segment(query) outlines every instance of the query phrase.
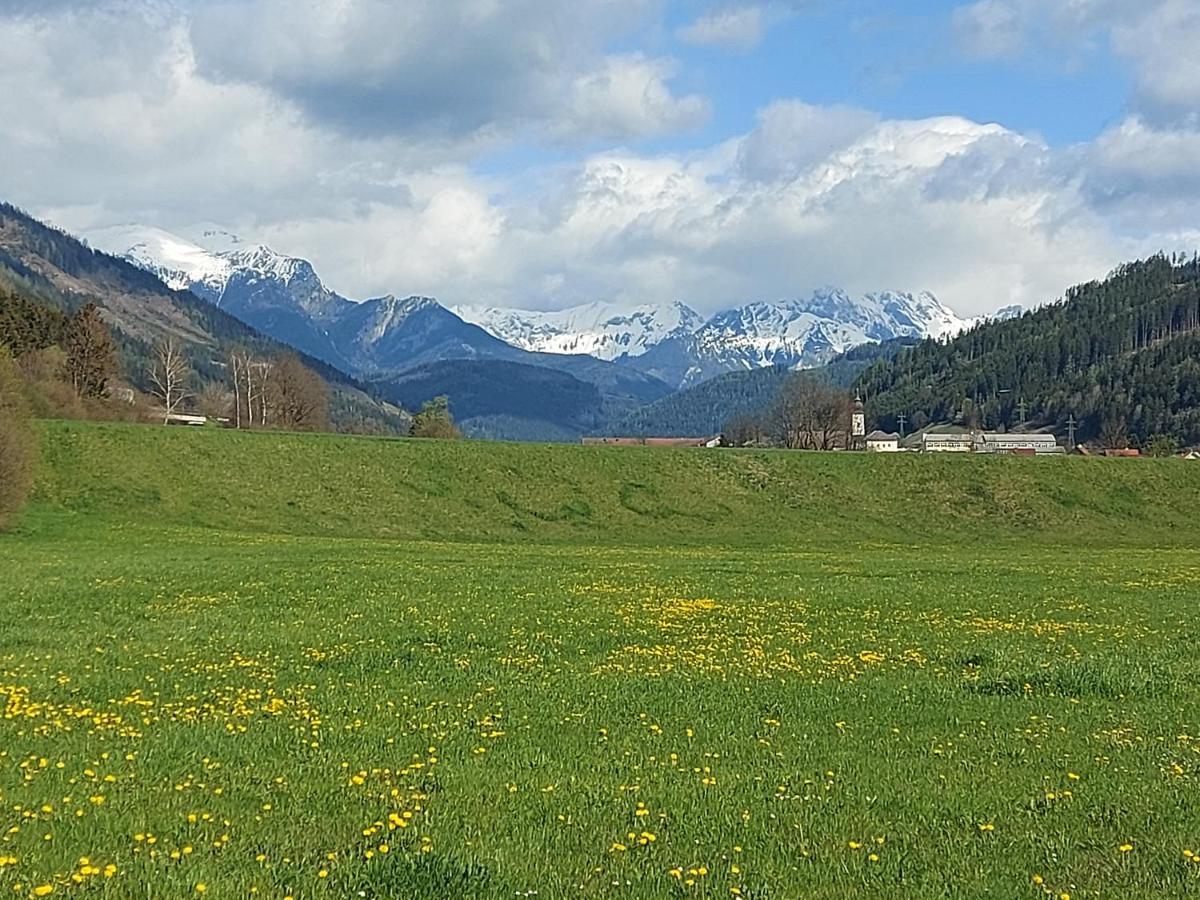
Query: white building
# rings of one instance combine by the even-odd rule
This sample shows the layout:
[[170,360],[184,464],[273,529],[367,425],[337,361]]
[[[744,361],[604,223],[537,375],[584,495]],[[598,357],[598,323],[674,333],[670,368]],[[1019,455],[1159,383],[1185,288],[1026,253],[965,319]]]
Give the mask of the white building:
[[995,433],[982,432],[973,434],[974,444],[974,452],[983,453],[1032,454],[1039,455],[1061,454],[1065,452],[1053,434]]
[[865,441],[867,450],[872,452],[887,453],[900,452],[900,435],[893,433],[888,433],[877,430],[866,436]]
[[206,425],[208,421],[207,417],[203,416],[176,414],[170,414],[165,417],[165,425],[180,426],[201,427]]
[[922,439],[922,452],[949,452],[968,453],[973,451],[974,445],[972,434],[965,432],[961,433],[926,433]]

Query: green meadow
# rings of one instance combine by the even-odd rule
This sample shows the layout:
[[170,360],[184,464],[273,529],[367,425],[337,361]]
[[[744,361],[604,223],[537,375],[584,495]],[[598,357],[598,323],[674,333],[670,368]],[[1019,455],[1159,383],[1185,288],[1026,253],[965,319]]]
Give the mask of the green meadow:
[[978,459],[440,443],[45,422],[38,494],[15,532],[0,537],[0,895],[96,898],[501,898],[1187,897],[1200,895],[1200,466],[1182,461]]

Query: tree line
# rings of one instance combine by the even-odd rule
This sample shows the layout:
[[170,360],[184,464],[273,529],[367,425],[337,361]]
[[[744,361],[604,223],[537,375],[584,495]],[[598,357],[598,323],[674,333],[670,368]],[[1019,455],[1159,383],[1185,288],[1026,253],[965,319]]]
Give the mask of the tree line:
[[771,405],[763,413],[743,413],[734,416],[725,423],[722,432],[725,442],[735,447],[764,446],[798,450],[826,451],[849,448],[853,405],[849,392],[830,383],[818,372],[793,372],[788,375],[779,388]]
[[1078,440],[1110,444],[1128,441],[1147,447],[1157,437],[1157,446],[1200,443],[1200,261],[1197,257],[1159,256],[1119,267],[1107,279],[1071,288],[1061,301],[1009,321],[986,323],[949,342],[927,341],[867,370],[856,384],[880,426],[895,430],[902,414],[914,429],[937,422],[991,429],[1050,427],[1065,436],[1072,421]]
[[167,421],[171,416],[184,411],[199,413],[239,428],[278,428],[306,431],[326,430],[329,426],[329,388],[323,378],[303,364],[295,353],[263,354],[241,347],[232,348],[222,366],[226,381],[198,377],[192,357],[200,349],[169,334],[143,350],[141,371],[124,372],[116,341],[98,306],[87,302],[73,316],[16,295],[0,293],[0,345],[6,346],[24,382],[24,390],[35,414],[80,418],[118,418]]

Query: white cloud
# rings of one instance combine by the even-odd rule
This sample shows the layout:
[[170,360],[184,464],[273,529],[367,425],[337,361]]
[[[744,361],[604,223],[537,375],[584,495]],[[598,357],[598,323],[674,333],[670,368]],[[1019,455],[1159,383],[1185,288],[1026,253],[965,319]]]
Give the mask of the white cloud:
[[1200,103],[1200,58],[1194,51],[1200,40],[1200,5],[1193,0],[977,0],[954,10],[951,23],[961,51],[971,57],[987,59],[1020,59],[1024,53],[1055,54],[1070,60],[1080,52],[1115,52],[1130,65],[1135,84],[1134,107],[1139,114],[1159,119],[1197,120]]
[[718,46],[743,52],[754,48],[761,41],[767,26],[767,14],[763,7],[756,5],[748,5],[715,10],[703,15],[690,24],[681,28],[678,33],[679,38],[686,43],[703,46]]
[[952,15],[952,23],[961,48],[968,56],[984,59],[997,59],[1015,56],[1024,46],[1026,38],[1026,25],[1021,4],[1012,0],[979,0],[973,4],[957,8]]
[[1095,49],[1097,34],[1104,35],[1122,23],[1145,15],[1164,0],[975,0],[954,9],[951,19],[952,28],[959,41],[959,49],[968,55],[983,58],[1010,58],[1032,48],[1071,52],[1080,49]]
[[1194,123],[1200,120],[1200,57],[1195,50],[1200,44],[1200,6],[1192,0],[1160,0],[1141,6],[1137,15],[1129,15],[1113,28],[1113,42],[1118,52],[1133,63],[1137,80],[1136,101],[1142,111],[1157,118],[1181,119]]
[[776,102],[759,113],[757,129],[739,144],[738,155],[740,172],[747,177],[758,181],[790,177],[850,144],[874,126],[880,118],[874,113],[850,107],[821,107],[793,100]]
[[1102,211],[1123,232],[1145,235],[1157,232],[1165,236],[1164,249],[1196,250],[1198,242],[1187,237],[1200,229],[1195,215],[1200,198],[1200,128],[1178,125],[1159,127],[1133,116],[1108,130],[1086,149],[1084,186],[1092,206]]
[[[1011,303],[1033,305],[1056,298],[1069,284],[1100,276],[1122,261],[1160,248],[1170,233],[1116,234],[1082,186],[1077,154],[1060,154],[1040,142],[1000,128],[951,117],[916,121],[876,121],[822,155],[812,155],[749,175],[743,170],[748,148],[762,142],[758,130],[704,154],[651,156],[604,152],[554,176],[549,201],[511,201],[502,207],[479,190],[453,207],[461,213],[428,227],[424,197],[413,214],[373,210],[361,217],[309,223],[297,250],[350,246],[381,284],[437,294],[448,302],[551,308],[601,298],[631,303],[682,298],[706,311],[749,299],[793,296],[829,282],[862,291],[884,288],[932,289],[964,313],[983,313]],[[768,129],[778,128],[785,106],[762,118]],[[817,112],[796,104],[798,118],[809,121]]]
[[[552,132],[557,138],[622,140],[667,132],[702,100],[670,94],[670,62],[608,54],[609,42],[634,33],[660,13],[661,0],[410,0],[401,3],[385,0],[203,0],[190,8],[190,25],[201,73],[216,80],[262,84],[295,102],[311,117],[353,133],[492,138],[532,129]],[[627,88],[640,77],[651,81],[641,86],[650,99]],[[581,90],[591,100],[611,83],[602,103],[580,101]],[[616,108],[621,99],[630,103],[630,109]],[[599,107],[599,118],[587,117]]]
[[666,84],[673,74],[673,65],[634,55],[607,57],[602,68],[585,74],[576,79],[572,87],[568,115],[550,129],[557,138],[576,137],[582,127],[583,135],[600,134],[622,139],[681,131],[700,125],[709,114],[708,101],[697,95],[675,97]]
[[[0,115],[6,123],[0,195],[77,230],[133,221],[184,231],[196,223],[215,223],[311,259],[332,287],[353,297],[424,292],[455,303],[556,307],[589,300],[687,300],[706,310],[745,300],[796,295],[828,282],[854,289],[933,289],[965,314],[1050,300],[1075,281],[1096,277],[1123,260],[1195,239],[1194,212],[1200,197],[1200,129],[1181,116],[1132,115],[1092,144],[1059,151],[1002,127],[954,117],[888,121],[867,110],[783,100],[766,106],[750,132],[689,153],[638,151],[637,138],[689,129],[708,115],[705,99],[672,91],[675,64],[647,52],[612,52],[605,36],[619,33],[594,0],[573,7],[541,0],[412,3],[409,24],[385,17],[374,34],[363,11],[389,12],[366,0],[312,6],[314,21],[258,33],[281,8],[272,0],[237,0],[238,27],[255,36],[235,49],[214,47],[199,5],[127,0],[100,5],[60,3],[0,20]],[[560,162],[484,178],[476,163],[484,149],[547,147]],[[631,145],[571,159],[563,147],[603,137]],[[615,0],[631,20],[654,19],[654,0]],[[1164,93],[1157,106],[1184,109],[1187,84]],[[1085,0],[1067,0],[1081,20],[1096,12]],[[514,49],[501,45],[512,27],[525,28]]]

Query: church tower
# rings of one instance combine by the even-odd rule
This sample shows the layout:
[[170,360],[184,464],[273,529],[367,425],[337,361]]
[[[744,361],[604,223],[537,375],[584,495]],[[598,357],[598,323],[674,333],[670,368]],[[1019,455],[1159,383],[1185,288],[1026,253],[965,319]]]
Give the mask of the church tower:
[[850,449],[860,450],[865,448],[866,429],[865,424],[865,411],[861,396],[856,396],[852,411],[852,421]]

